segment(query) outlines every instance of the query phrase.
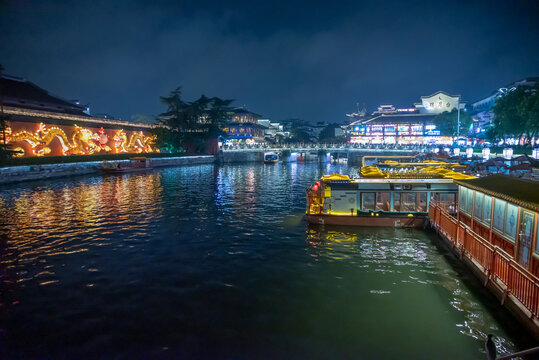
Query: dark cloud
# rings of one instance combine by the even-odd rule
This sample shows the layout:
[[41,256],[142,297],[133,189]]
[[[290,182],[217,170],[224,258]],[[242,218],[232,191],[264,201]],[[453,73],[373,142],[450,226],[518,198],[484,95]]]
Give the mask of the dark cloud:
[[257,2],[242,1],[144,2],[118,2],[98,0],[77,2],[49,1],[7,1],[0,7],[0,60],[8,73],[22,76],[59,95],[91,103],[93,113],[106,112],[128,119],[134,114],[157,114],[163,110],[158,97],[181,85],[186,97],[192,99],[203,93],[237,100],[237,104],[277,120],[289,117],[299,117],[314,121],[331,121],[343,119],[345,113],[354,109],[356,102],[365,103],[371,109],[384,102],[407,107],[421,96],[440,90],[462,94],[466,100],[473,101],[505,83],[528,76],[539,76],[538,23],[538,6],[536,1],[496,2],[372,1],[287,1]]

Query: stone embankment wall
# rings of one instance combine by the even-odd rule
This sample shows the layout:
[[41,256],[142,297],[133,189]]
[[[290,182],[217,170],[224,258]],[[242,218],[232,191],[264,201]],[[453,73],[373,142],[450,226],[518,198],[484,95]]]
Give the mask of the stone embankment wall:
[[[0,168],[0,184],[13,183],[15,182],[56,178],[66,176],[72,176],[96,173],[101,173],[101,161],[94,162],[87,162],[73,163],[18,166]],[[184,157],[154,158],[152,160],[153,167],[192,165],[203,164],[211,164],[215,161],[213,156],[186,156]],[[117,160],[117,162],[126,162],[129,160]]]
[[264,151],[224,151],[218,155],[221,162],[226,163],[251,162],[264,162]]

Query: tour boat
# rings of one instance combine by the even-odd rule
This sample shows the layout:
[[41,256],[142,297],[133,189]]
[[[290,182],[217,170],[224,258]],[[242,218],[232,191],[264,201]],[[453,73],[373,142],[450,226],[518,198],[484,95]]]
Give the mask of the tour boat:
[[264,154],[264,163],[270,164],[274,164],[279,162],[279,156],[277,153],[273,152],[269,152]]
[[453,179],[468,179],[474,177],[457,172],[454,168],[455,164],[433,162],[427,163],[400,163],[388,161],[377,166],[363,166],[357,178],[351,178],[347,175],[335,174],[324,176],[307,190],[307,205],[306,214],[308,222],[314,224],[401,227],[421,227],[425,225],[427,220],[430,201],[435,200],[437,204],[443,204],[449,212],[455,211],[458,189]]
[[146,158],[142,157],[135,157],[128,160],[128,162],[110,161],[104,161],[102,165],[102,169],[105,173],[114,174],[120,174],[132,172],[138,172],[150,170],[153,168],[151,163],[151,159]]

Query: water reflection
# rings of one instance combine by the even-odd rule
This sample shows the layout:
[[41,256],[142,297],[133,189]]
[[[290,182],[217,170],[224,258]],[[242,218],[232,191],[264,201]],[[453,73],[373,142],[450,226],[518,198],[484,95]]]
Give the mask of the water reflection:
[[[454,344],[450,358],[472,359],[482,357],[482,333],[496,333],[500,349],[513,346],[506,332],[442,257],[427,235],[415,230],[324,227],[306,227],[304,220],[305,188],[324,173],[355,173],[356,169],[342,164],[282,164],[274,165],[199,166],[163,169],[144,174],[55,180],[42,187],[30,182],[0,190],[0,318],[5,319],[0,330],[0,358],[4,347],[12,350],[13,358],[108,358],[167,357],[163,346],[175,351],[176,358],[255,358],[259,357],[356,358],[359,348],[366,357],[399,358],[399,348],[412,356],[435,358],[436,350]],[[396,349],[385,349],[388,336],[399,341]]]
[[[499,333],[501,329],[491,321],[490,316],[479,301],[472,300],[473,295],[444,260],[436,256],[436,249],[430,246],[427,235],[416,230],[404,229],[361,228],[315,225],[309,225],[306,230],[307,253],[317,261],[323,258],[332,261],[346,261],[346,264],[354,263],[360,271],[360,277],[365,281],[376,277],[377,281],[371,281],[373,288],[367,290],[370,294],[400,297],[396,301],[405,299],[400,291],[403,285],[413,287],[420,286],[443,290],[453,308],[462,314],[462,320],[455,324],[460,333],[482,342],[488,333]],[[512,352],[515,346],[513,342],[504,337],[496,337],[496,345],[499,353],[506,354]],[[379,287],[383,284],[384,288]]]
[[[0,234],[5,244],[2,248],[0,263],[3,269],[2,281],[9,284],[36,281],[41,285],[49,285],[57,282],[55,275],[57,264],[50,261],[51,257],[70,255],[87,251],[89,247],[110,245],[133,238],[142,239],[147,235],[148,224],[158,220],[162,215],[159,198],[161,197],[160,174],[156,173],[149,176],[111,177],[99,178],[90,183],[83,183],[76,186],[53,188],[37,188],[24,192],[16,197],[11,197],[9,193],[2,193],[0,213]],[[114,238],[110,236],[120,231],[131,233],[128,238]]]

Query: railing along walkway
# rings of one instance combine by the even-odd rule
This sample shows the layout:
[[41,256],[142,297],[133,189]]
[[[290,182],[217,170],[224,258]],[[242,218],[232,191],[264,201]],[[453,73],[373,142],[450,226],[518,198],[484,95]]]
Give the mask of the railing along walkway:
[[454,246],[459,249],[461,254],[467,257],[480,267],[486,276],[485,285],[489,279],[505,286],[504,300],[508,293],[515,297],[530,313],[532,318],[539,316],[539,279],[521,266],[506,252],[497,246],[493,245],[476,233],[469,227],[460,222],[444,210],[441,206],[431,203],[429,210],[429,216],[432,226],[440,233]]

